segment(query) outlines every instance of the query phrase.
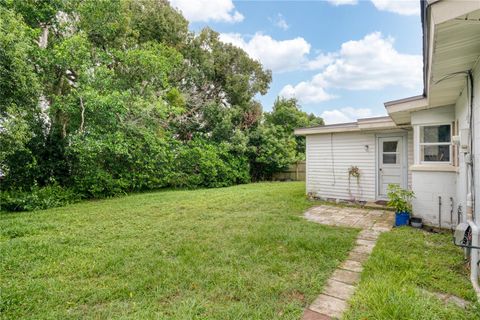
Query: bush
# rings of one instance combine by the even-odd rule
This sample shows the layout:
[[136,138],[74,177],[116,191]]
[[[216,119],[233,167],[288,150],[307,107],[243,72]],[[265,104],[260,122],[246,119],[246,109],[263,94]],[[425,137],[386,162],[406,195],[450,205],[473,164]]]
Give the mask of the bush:
[[35,186],[29,191],[20,189],[14,190],[2,191],[0,194],[0,209],[8,211],[28,211],[39,210],[61,206],[78,201],[80,197],[71,189],[63,188],[57,185],[50,185],[52,186],[41,187]]
[[250,181],[249,166],[248,160],[246,156],[232,154],[227,144],[211,144],[201,140],[195,140],[179,147],[171,179],[171,185],[175,187],[193,188],[198,187],[224,187],[242,183],[246,183]]
[[168,186],[172,164],[172,158],[171,154],[172,144],[156,135],[144,132],[138,132],[128,135],[119,133],[87,136],[79,136],[73,139],[68,151],[71,159],[72,166],[73,188],[85,198],[99,198],[124,194],[128,192],[156,189]]

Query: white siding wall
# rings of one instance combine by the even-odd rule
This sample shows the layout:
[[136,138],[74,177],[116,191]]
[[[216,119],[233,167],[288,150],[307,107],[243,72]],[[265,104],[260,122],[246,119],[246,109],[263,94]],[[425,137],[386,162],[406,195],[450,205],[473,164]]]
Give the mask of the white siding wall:
[[[306,188],[307,193],[312,193],[319,197],[336,199],[374,201],[376,197],[376,132],[348,132],[346,133],[320,134],[307,136],[307,161]],[[413,137],[413,133],[409,130],[407,139],[408,149],[408,163],[410,166],[413,162],[413,149],[412,145]],[[358,166],[361,174],[359,186],[355,178],[351,178],[349,183],[349,179],[348,171],[351,166]],[[409,174],[408,184],[411,185],[411,175]],[[368,151],[365,150],[365,145],[368,145]]]
[[[338,133],[313,135],[307,136],[307,193],[313,193],[319,197],[352,200],[375,200],[375,133],[364,133],[354,132],[352,133]],[[349,192],[349,179],[348,171],[351,166],[355,166],[359,167],[361,176],[359,187],[355,178],[350,178],[350,188],[351,192]],[[365,145],[369,146],[368,152],[365,149]]]

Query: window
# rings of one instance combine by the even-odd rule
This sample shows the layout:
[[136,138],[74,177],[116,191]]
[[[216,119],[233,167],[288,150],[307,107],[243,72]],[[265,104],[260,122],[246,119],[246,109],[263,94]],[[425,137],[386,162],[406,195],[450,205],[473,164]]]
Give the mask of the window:
[[398,147],[398,141],[384,141],[383,144],[383,164],[398,164],[398,157],[399,153],[397,149]]
[[420,160],[423,162],[435,162],[450,163],[452,158],[451,153],[451,124],[442,124],[444,125],[420,126]]

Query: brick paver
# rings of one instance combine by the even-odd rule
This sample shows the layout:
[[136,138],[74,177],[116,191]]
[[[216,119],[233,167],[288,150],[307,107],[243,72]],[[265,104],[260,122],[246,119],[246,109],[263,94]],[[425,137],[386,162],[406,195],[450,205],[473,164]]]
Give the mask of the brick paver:
[[334,206],[324,205],[312,208],[305,213],[305,218],[314,222],[327,225],[359,228],[363,229],[358,235],[355,246],[349,254],[348,258],[335,271],[327,282],[323,291],[309,307],[305,311],[301,320],[324,320],[340,318],[348,306],[348,301],[354,293],[355,287],[358,283],[360,279],[360,274],[363,269],[363,263],[367,260],[375,245],[378,237],[382,232],[389,231],[393,224],[393,213],[388,211],[357,208],[346,208]]

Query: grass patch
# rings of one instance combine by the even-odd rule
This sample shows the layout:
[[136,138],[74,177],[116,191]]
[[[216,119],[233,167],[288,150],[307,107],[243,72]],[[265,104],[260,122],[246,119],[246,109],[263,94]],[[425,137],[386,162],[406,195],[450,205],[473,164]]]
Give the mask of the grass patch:
[[304,183],[261,183],[224,188],[189,191],[170,191],[140,194],[108,200],[83,202],[65,207],[27,213],[4,213],[0,215],[0,275],[1,280],[0,313],[3,318],[58,319],[99,318],[216,319],[298,319],[303,310],[318,294],[326,280],[352,247],[358,231],[323,226],[306,221],[300,215],[310,204],[304,197]]
[[[434,320],[445,319],[480,319],[480,310],[470,283],[468,273],[464,265],[463,252],[452,244],[451,234],[434,234],[410,228],[397,228],[381,235],[371,256],[365,265],[360,284],[351,302],[351,306],[343,319],[430,319]],[[423,290],[451,294],[472,302],[471,306],[465,310],[459,308],[452,304],[446,305],[436,297],[425,293]]]

